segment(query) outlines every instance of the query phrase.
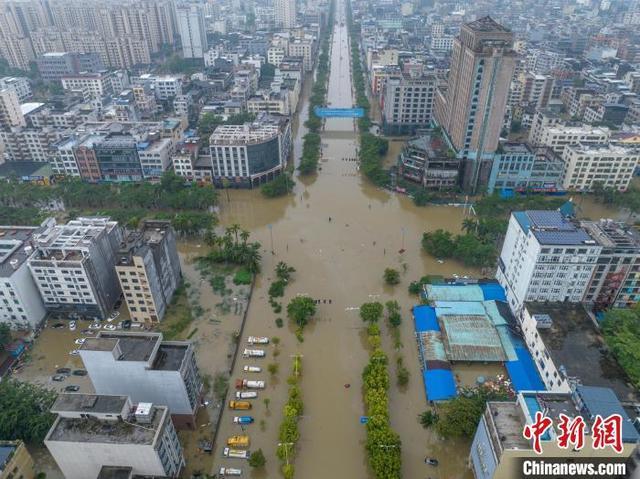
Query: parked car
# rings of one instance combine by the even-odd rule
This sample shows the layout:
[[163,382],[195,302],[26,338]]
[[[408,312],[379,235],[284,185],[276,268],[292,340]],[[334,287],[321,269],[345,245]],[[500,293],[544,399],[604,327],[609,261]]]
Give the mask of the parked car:
[[76,329],[76,321],[71,321],[69,324],[69,328],[71,331],[75,331]]
[[54,329],[60,329],[65,327],[64,323],[60,322],[56,322],[58,323],[54,323],[51,327]]
[[94,333],[94,331],[90,329],[86,328],[82,330],[81,329],[81,333],[87,335],[93,335]]
[[89,329],[93,330],[97,330],[101,329],[102,326],[101,325],[99,322],[93,322],[93,323],[89,325]]
[[79,338],[75,340],[75,344],[80,345],[82,345],[86,340],[86,338]]
[[76,385],[69,385],[64,388],[65,393],[66,392],[75,392],[79,391],[80,387]]
[[75,376],[85,376],[87,375],[87,371],[82,369],[77,369],[79,370],[75,370],[71,373]]
[[116,330],[116,326],[112,324],[105,324],[103,327],[104,331],[105,330],[111,331]]
[[64,368],[58,368],[56,371],[57,374],[69,374],[71,373],[71,369],[70,368],[66,368],[62,367]]
[[60,375],[54,375],[52,378],[53,381],[57,382],[61,382],[65,380],[66,378],[66,376],[64,375],[58,374]]
[[70,355],[74,356],[79,355],[79,351],[76,349],[69,351],[69,355]]

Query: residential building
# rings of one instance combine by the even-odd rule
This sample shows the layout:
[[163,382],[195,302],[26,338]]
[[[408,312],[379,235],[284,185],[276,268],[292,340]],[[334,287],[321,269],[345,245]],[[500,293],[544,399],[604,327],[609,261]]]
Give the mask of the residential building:
[[34,60],[35,56],[31,42],[28,36],[21,35],[4,32],[0,28],[0,57],[5,58],[11,67],[20,69],[24,71],[28,71],[30,67],[30,62]]
[[34,235],[44,229],[45,225],[40,227],[0,226],[0,248],[2,252],[0,259],[0,322],[8,324],[12,329],[37,329],[44,318],[46,313],[42,299],[29,270],[27,260],[33,251],[33,245]]
[[533,146],[542,146],[543,144],[542,133],[544,128],[551,127],[561,126],[562,122],[562,118],[560,114],[554,111],[547,109],[537,109],[534,115],[530,129],[528,140],[529,144]]
[[65,76],[77,74],[81,72],[97,72],[105,68],[99,56],[95,53],[50,52],[52,53],[46,53],[39,57],[36,61],[42,79],[46,81],[56,81]]
[[540,146],[544,146],[549,147],[559,154],[563,154],[565,147],[572,145],[587,144],[608,144],[611,133],[609,129],[584,125],[578,126],[550,125],[542,128],[537,136],[537,140],[534,144]]
[[385,134],[394,135],[413,134],[419,128],[426,128],[431,124],[433,111],[433,104],[436,86],[436,79],[433,75],[411,74],[403,74],[398,76],[387,78],[383,100],[382,117],[382,126]]
[[170,167],[171,161],[171,154],[173,150],[173,141],[169,138],[155,138],[158,134],[154,134],[148,141],[140,142],[137,145],[138,156],[143,177],[146,178],[160,178],[165,171]]
[[183,55],[184,58],[203,58],[208,49],[204,17],[202,6],[195,4],[181,4],[176,7],[178,28],[181,40]]
[[7,88],[14,89],[18,97],[19,102],[22,103],[24,102],[32,96],[32,91],[29,79],[24,77],[4,77],[0,79],[0,90]]
[[48,162],[52,160],[53,154],[50,147],[62,137],[64,131],[57,128],[47,127],[41,128],[15,128],[10,131],[6,131],[0,130],[0,143],[3,143],[5,150],[4,155],[7,161],[11,161]]
[[[475,479],[508,479],[522,474],[524,459],[554,458],[554,465],[564,462],[577,464],[581,459],[590,460],[598,458],[604,461],[629,457],[635,449],[639,436],[616,395],[611,389],[592,386],[583,386],[579,385],[572,394],[541,391],[520,392],[515,401],[488,402],[484,413],[481,418],[472,442],[469,460]],[[623,451],[619,454],[609,447],[596,449],[593,445],[593,424],[596,415],[606,418],[612,414],[620,414],[622,418],[622,435]],[[561,414],[573,418],[581,416],[584,420],[586,436],[583,449],[577,450],[572,447],[562,448],[557,445],[560,432]],[[532,440],[524,439],[523,432],[525,426],[533,424],[539,411],[553,421],[553,425],[541,438],[541,445],[544,455],[540,456],[534,452]]]
[[290,29],[295,28],[297,19],[296,0],[274,0],[275,22],[277,28]]
[[267,52],[267,62],[272,65],[279,67],[283,60],[287,55],[287,50],[284,46],[278,45],[270,46]]
[[19,440],[15,441],[0,441],[0,479],[35,479],[35,464],[28,450],[22,441]]
[[175,75],[167,75],[159,76],[148,74],[144,74],[134,81],[138,83],[149,85],[157,100],[167,100],[183,94],[182,87],[182,77]]
[[106,95],[115,93],[112,82],[113,72],[102,71],[95,73],[82,72],[74,75],[66,75],[61,77],[62,87],[67,90],[82,90],[87,92],[86,98],[100,99]]
[[523,101],[533,106],[537,109],[545,108],[550,100],[553,86],[553,79],[551,76],[539,75],[527,72],[524,77]]
[[[304,71],[308,72],[312,71],[315,63],[316,45],[315,39],[311,35],[307,35],[303,38],[296,38],[288,44],[288,55],[294,57],[301,57],[303,60]],[[280,63],[276,64],[279,66]]]
[[564,165],[562,159],[550,148],[539,147],[534,149],[525,143],[507,143],[502,143],[495,155],[487,187],[487,192],[492,194],[495,189],[510,189],[524,192],[530,190],[541,192],[551,192],[562,188],[562,178]]
[[101,180],[116,182],[127,181],[140,181],[143,177],[142,169],[135,139],[131,136],[117,135],[113,135],[94,145],[96,159],[101,173]]
[[506,296],[511,309],[517,314],[525,301],[538,301],[581,302],[586,292],[602,248],[586,230],[568,219],[559,211],[521,211],[511,213],[507,231],[499,258],[496,277],[505,290]]
[[13,127],[26,127],[26,122],[21,107],[18,94],[16,90],[12,88],[0,88],[0,130],[9,130]]
[[172,167],[175,174],[184,178],[192,180],[194,177],[194,163],[195,161],[194,156],[190,151],[182,150],[172,155],[171,161],[172,159]]
[[591,144],[569,145],[565,147],[562,156],[564,162],[563,183],[563,188],[567,190],[592,191],[596,184],[621,191],[626,191],[640,161],[640,149],[636,146],[625,146],[621,144]]
[[475,192],[479,184],[485,183],[490,167],[491,156],[497,148],[504,117],[509,88],[515,67],[517,54],[513,51],[514,34],[487,16],[462,26],[460,34],[454,41],[451,60],[451,67],[445,90],[436,95],[436,119],[449,136],[454,147],[464,160],[462,183],[467,191]]
[[129,476],[160,477],[177,478],[184,467],[185,462],[177,433],[170,419],[170,412],[167,406],[141,402],[132,402],[127,396],[82,394],[60,394],[50,410],[58,415],[45,438],[44,443],[66,479],[82,479],[104,477],[115,477],[102,475],[103,470],[113,468],[126,468]]
[[256,114],[260,112],[264,112],[270,114],[275,114],[287,116],[291,114],[292,110],[290,106],[288,91],[286,90],[282,90],[278,91],[262,91],[251,97],[247,101],[247,112]]
[[279,175],[286,165],[291,151],[291,127],[288,119],[281,117],[260,114],[254,122],[241,125],[219,125],[210,136],[209,142],[214,182],[219,183],[226,179],[239,186],[252,187],[272,179]]
[[597,310],[603,310],[612,307],[620,308],[634,305],[640,298],[640,236],[636,230],[625,223],[613,221],[608,219],[601,219],[597,221],[581,221],[581,225],[603,248],[598,258],[596,268],[589,284],[583,301],[592,306]]
[[118,252],[118,261],[116,265],[116,270],[132,321],[153,323],[161,321],[181,280],[181,268],[176,245],[175,233],[172,228],[170,221],[160,221],[144,220],[139,230],[127,232]]
[[120,394],[130,396],[133,402],[152,402],[156,404],[164,404],[168,407],[174,423],[180,427],[195,428],[195,418],[201,399],[202,383],[196,363],[193,345],[187,341],[162,341],[162,333],[137,333],[121,332],[107,333],[102,331],[94,338],[88,338],[79,349],[80,355],[97,394]]
[[34,236],[34,251],[28,260],[28,266],[47,310],[54,313],[103,319],[110,314],[121,293],[115,268],[117,251],[122,239],[122,231],[116,222],[102,217],[81,217],[64,225],[55,225]]
[[422,132],[419,136],[408,141],[400,156],[399,163],[399,173],[408,180],[420,183],[425,188],[431,190],[445,190],[455,188],[458,183],[460,161],[450,147],[441,133],[431,130]]
[[73,152],[80,177],[85,181],[92,182],[92,183],[100,181],[102,177],[96,153],[95,147],[104,140],[104,136],[97,134],[89,134],[76,143]]

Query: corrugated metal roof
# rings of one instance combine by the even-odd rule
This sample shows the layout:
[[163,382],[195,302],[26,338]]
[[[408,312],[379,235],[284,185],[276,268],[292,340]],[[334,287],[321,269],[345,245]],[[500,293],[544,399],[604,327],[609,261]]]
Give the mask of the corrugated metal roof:
[[480,301],[484,300],[484,295],[482,289],[477,285],[426,285],[426,296],[429,301]]
[[485,361],[500,362],[506,359],[501,339],[496,329],[485,315],[446,315],[438,318],[441,326],[443,343],[449,360],[454,361]]
[[634,427],[631,421],[613,390],[609,388],[579,385],[576,389],[583,402],[586,409],[593,416],[599,415],[604,419],[613,414],[619,414],[622,418],[622,441],[626,443],[633,443],[637,442],[640,436]]

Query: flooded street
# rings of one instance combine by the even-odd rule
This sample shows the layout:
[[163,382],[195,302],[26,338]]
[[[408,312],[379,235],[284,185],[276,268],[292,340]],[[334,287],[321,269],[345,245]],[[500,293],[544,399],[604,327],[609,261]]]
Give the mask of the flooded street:
[[[238,360],[230,382],[245,376],[241,371],[244,364],[255,364],[263,367],[263,373],[254,376],[267,381],[267,387],[253,403],[252,415],[256,422],[246,428],[251,440],[251,450],[262,449],[268,459],[265,474],[251,472],[250,477],[278,477],[279,462],[275,456],[281,412],[287,393],[286,378],[290,373],[292,355],[301,353],[303,369],[301,386],[306,412],[300,421],[301,436],[295,461],[296,477],[310,479],[327,477],[329,463],[337,478],[370,478],[363,445],[365,430],[358,420],[364,411],[361,387],[361,374],[368,357],[363,325],[356,308],[366,301],[396,299],[401,303],[403,315],[402,333],[404,363],[412,375],[407,389],[400,391],[395,385],[395,365],[389,365],[392,380],[390,409],[392,424],[403,439],[403,468],[405,477],[470,477],[466,467],[468,444],[442,443],[419,425],[416,416],[427,408],[419,368],[410,310],[416,299],[407,294],[408,283],[426,274],[480,274],[451,260],[441,264],[421,252],[420,238],[423,232],[440,228],[459,233],[464,210],[452,207],[416,207],[409,198],[372,187],[358,172],[356,162],[343,160],[356,156],[357,137],[352,119],[328,119],[322,137],[323,153],[318,174],[310,178],[297,178],[294,194],[284,198],[266,199],[257,191],[233,190],[229,202],[223,194],[220,216],[222,225],[238,223],[263,244],[263,271],[256,283],[241,344],[242,349],[248,335],[279,337],[281,341],[277,358],[273,356],[274,346],[267,346],[267,358],[250,361]],[[321,300],[316,317],[304,330],[304,343],[298,343],[286,319],[286,311],[275,315],[268,303],[268,289],[272,281],[274,268],[278,261],[284,261],[297,269],[281,303],[285,306],[296,294],[307,294]],[[335,107],[352,107],[350,56],[343,2],[338,2],[337,19],[332,42],[328,103]],[[221,457],[226,438],[243,431],[231,422],[235,412],[226,409],[214,453],[214,466],[249,466]],[[384,286],[382,273],[388,266],[402,271],[402,283],[394,287]],[[440,458],[441,467],[427,469],[423,462],[424,455]],[[272,378],[264,369],[273,361],[279,364],[279,372]],[[390,337],[385,332],[385,350],[394,358]],[[285,327],[280,329],[274,324],[277,317],[285,318]],[[268,411],[263,401],[269,399]]]

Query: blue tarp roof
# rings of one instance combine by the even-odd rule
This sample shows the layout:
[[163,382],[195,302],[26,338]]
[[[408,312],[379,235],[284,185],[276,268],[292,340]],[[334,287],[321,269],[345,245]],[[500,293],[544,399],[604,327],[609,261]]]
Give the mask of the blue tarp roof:
[[430,331],[441,331],[436,317],[435,309],[433,307],[426,305],[414,306],[413,312],[415,325],[415,329],[417,332]]
[[426,395],[429,401],[447,400],[456,396],[456,387],[453,373],[448,370],[437,369],[433,370],[425,370],[423,373]]
[[517,392],[522,391],[542,391],[546,390],[544,385],[537,372],[536,367],[528,350],[522,347],[516,347],[515,350],[518,360],[505,362],[506,368],[509,374],[513,387]]
[[485,301],[497,300],[506,302],[506,297],[503,287],[498,283],[484,283],[479,285],[483,293]]
[[603,387],[587,386],[578,385],[576,389],[581,398],[586,409],[593,416],[599,415],[604,419],[613,414],[619,414],[622,418],[622,441],[626,443],[635,443],[640,437],[616,395],[612,389]]

